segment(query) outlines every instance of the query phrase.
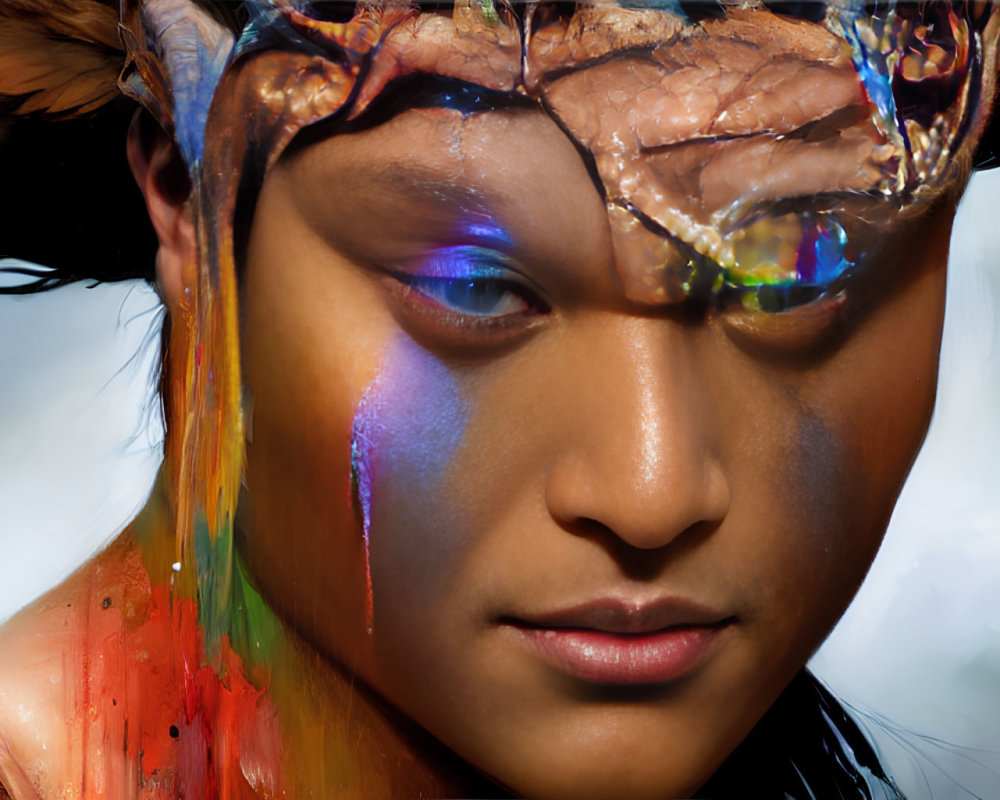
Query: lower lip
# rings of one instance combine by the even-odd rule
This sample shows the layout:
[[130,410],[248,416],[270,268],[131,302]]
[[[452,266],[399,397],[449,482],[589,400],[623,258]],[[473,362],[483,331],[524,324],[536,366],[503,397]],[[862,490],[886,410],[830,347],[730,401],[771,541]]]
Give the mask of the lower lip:
[[665,683],[679,679],[693,671],[720,630],[721,626],[685,626],[638,634],[620,634],[584,629],[534,628],[517,626],[516,628],[550,665],[572,676],[590,682],[613,685],[635,685]]

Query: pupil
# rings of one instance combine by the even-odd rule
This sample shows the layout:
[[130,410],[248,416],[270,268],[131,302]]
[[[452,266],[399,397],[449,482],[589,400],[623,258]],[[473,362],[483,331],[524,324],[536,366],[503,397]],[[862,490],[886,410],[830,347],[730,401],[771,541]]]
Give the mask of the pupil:
[[456,280],[447,282],[445,289],[445,298],[450,304],[463,311],[476,314],[487,314],[494,310],[502,298],[505,290],[494,281],[490,280]]

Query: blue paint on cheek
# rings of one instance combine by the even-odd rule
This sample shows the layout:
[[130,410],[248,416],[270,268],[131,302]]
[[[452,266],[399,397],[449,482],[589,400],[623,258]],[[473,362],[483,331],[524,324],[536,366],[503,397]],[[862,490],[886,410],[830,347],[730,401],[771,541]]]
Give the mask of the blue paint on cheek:
[[429,507],[442,499],[445,479],[455,451],[463,440],[469,413],[454,377],[444,364],[405,335],[399,334],[386,351],[380,371],[367,389],[356,409],[352,427],[351,448],[352,477],[363,529],[367,575],[369,628],[372,621],[372,578],[370,558],[373,514],[377,503],[386,503],[395,518],[422,517]]

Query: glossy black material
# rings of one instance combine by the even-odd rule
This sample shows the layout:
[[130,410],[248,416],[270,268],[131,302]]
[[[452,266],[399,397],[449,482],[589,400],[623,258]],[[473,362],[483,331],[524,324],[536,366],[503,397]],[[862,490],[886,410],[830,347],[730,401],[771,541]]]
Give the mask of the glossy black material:
[[697,796],[701,800],[859,800],[904,800],[904,796],[885,772],[869,742],[832,694],[808,670],[802,670],[750,734]]

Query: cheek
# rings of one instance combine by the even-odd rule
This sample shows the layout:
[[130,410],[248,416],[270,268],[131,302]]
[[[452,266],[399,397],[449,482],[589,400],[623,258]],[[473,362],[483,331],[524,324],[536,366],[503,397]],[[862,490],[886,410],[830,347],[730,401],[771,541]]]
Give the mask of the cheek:
[[[356,407],[374,378],[391,339],[393,326],[387,313],[380,313],[375,290],[336,261],[315,258],[322,249],[306,234],[285,236],[263,225],[254,238],[244,299],[242,339],[244,378],[254,408],[248,425],[246,489],[240,501],[238,524],[242,535],[241,552],[257,584],[271,606],[290,622],[290,626],[326,653],[352,665],[363,657],[366,618],[365,555],[361,514],[352,500],[351,438]],[[268,211],[280,222],[284,207],[272,204]]]
[[[858,533],[875,539],[872,549],[878,544],[911,465],[923,441],[934,405],[943,310],[945,273],[944,268],[919,270],[919,262],[913,263],[919,275],[882,307],[872,314],[848,345],[826,368],[827,375],[807,383],[801,391],[802,402],[840,441],[845,465],[841,483],[852,488],[846,499],[866,528]],[[942,252],[939,263],[945,263]]]
[[843,433],[793,399],[786,441],[772,453],[773,472],[766,477],[758,495],[771,510],[757,509],[752,518],[756,525],[772,525],[770,546],[747,556],[760,563],[755,591],[764,601],[759,608],[770,617],[778,641],[771,658],[779,653],[797,668],[808,656],[844,610],[867,568],[881,535],[881,528],[859,512],[858,496],[864,492],[864,478],[856,469]]
[[350,463],[350,431],[354,392],[333,372],[320,379],[322,369],[302,371],[302,362],[294,358],[267,359],[258,347],[256,367],[247,377],[253,394],[252,440],[247,447],[246,490],[240,500],[238,523],[245,540],[241,550],[260,588],[277,611],[294,621],[294,627],[322,648],[344,658],[351,627],[361,627],[363,595],[362,574],[363,550],[358,520],[351,502]]
[[445,581],[466,524],[446,485],[455,454],[462,444],[470,410],[450,369],[403,334],[397,332],[386,349],[380,369],[356,408],[352,425],[351,452],[353,485],[362,524],[368,562],[368,620],[379,640],[383,631],[404,625],[416,606],[410,600],[426,596]]
[[793,489],[802,560],[794,566],[803,616],[795,623],[816,632],[814,645],[834,623],[855,593],[879,547],[899,493],[924,438],[934,403],[943,298],[944,269],[927,273],[870,318],[847,345],[798,389],[797,401],[801,409],[794,446],[783,480]]
[[750,673],[759,674],[777,691],[828,633],[850,601],[864,577],[880,543],[899,492],[922,441],[933,405],[944,280],[943,269],[926,270],[860,322],[847,341],[826,359],[804,371],[767,368],[742,358],[731,363],[717,396],[742,399],[737,416],[729,406],[725,451],[733,499],[728,521],[702,543],[706,557],[700,579],[708,583],[714,578],[708,565],[724,570],[727,579],[747,600],[748,630],[753,629]]
[[695,544],[687,557],[691,584],[714,587],[728,599],[742,621],[739,631],[746,649],[726,663],[730,701],[743,719],[754,720],[808,658],[846,605],[867,566],[873,536],[860,535],[861,523],[854,500],[861,486],[843,433],[804,404],[798,389],[789,384],[787,375],[770,376],[755,363],[732,364],[716,394],[727,400],[717,417],[726,433],[721,444],[732,498],[728,515],[720,526]]

